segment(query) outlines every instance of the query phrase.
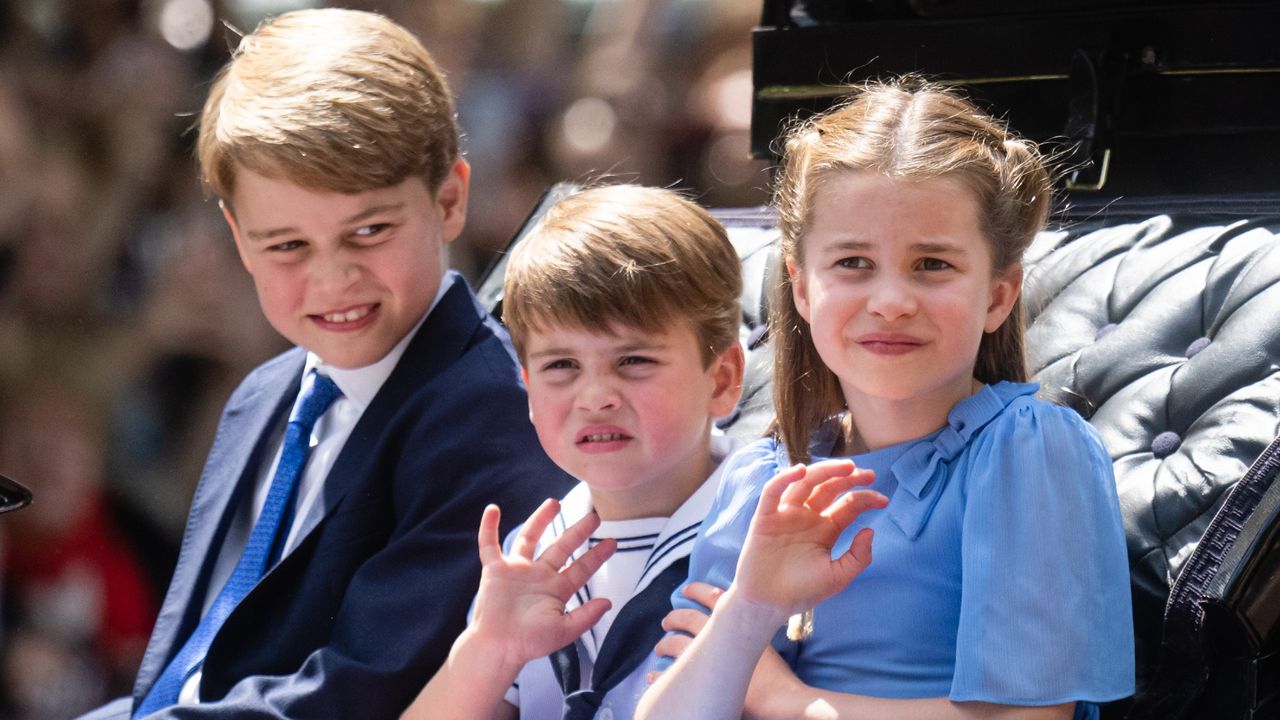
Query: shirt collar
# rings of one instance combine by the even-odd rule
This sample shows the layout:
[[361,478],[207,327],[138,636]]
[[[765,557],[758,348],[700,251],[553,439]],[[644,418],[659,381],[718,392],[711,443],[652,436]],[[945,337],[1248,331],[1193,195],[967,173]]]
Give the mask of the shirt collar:
[[321,372],[331,378],[342,392],[343,397],[355,404],[361,412],[365,410],[398,363],[409,343],[424,322],[456,280],[454,273],[444,273],[437,294],[424,314],[403,338],[381,359],[367,366],[349,369],[337,368],[325,363],[313,352],[308,351],[303,373],[304,377],[313,370]]

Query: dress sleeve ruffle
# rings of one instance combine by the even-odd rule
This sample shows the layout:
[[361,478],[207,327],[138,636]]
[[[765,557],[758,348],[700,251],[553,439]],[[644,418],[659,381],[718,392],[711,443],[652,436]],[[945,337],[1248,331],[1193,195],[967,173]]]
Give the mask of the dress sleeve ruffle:
[[1134,690],[1134,647],[1126,544],[1110,459],[1093,430],[1073,411],[1028,397],[1018,398],[980,436],[970,457],[962,531],[962,594],[951,699],[1009,704],[1043,705],[1074,701],[1106,701],[1131,695]]

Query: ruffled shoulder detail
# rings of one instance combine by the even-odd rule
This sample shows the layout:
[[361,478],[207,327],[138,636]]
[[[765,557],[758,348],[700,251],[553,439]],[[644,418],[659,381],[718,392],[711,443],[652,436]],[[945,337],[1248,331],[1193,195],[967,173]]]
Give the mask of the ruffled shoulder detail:
[[948,416],[947,424],[942,429],[908,449],[891,465],[889,471],[898,485],[886,510],[894,523],[912,540],[917,538],[926,524],[949,477],[948,466],[964,449],[978,432],[992,422],[1016,399],[1036,393],[1038,384],[1002,382],[985,386],[975,394],[957,403]]

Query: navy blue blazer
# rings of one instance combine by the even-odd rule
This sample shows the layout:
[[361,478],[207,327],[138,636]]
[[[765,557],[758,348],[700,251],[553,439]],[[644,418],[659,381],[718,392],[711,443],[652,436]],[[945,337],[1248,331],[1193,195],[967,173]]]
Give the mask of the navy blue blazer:
[[[278,562],[232,613],[211,644],[203,669],[200,705],[170,708],[150,718],[397,717],[441,664],[464,623],[480,574],[475,535],[483,508],[492,501],[503,508],[503,535],[547,497],[561,497],[573,482],[546,457],[529,422],[527,400],[509,338],[459,277],[426,319],[354,429],[324,484],[322,513],[300,532],[297,546]],[[275,428],[281,426],[298,392],[306,352],[294,348],[252,372],[228,400],[192,504],[178,563],[139,671],[132,698],[117,701],[86,717],[123,717],[132,711],[198,623],[216,556],[235,512],[252,488]]]

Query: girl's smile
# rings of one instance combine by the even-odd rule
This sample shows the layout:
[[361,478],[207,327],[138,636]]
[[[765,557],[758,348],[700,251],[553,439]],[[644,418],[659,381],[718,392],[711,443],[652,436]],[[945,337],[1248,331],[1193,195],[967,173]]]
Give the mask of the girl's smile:
[[894,333],[868,333],[855,338],[855,342],[871,353],[887,355],[899,355],[911,352],[923,346],[925,341],[909,335]]

